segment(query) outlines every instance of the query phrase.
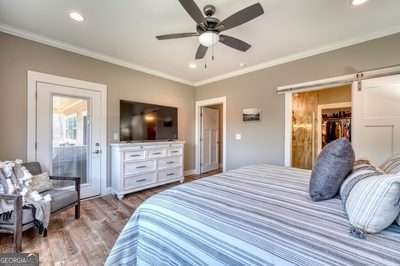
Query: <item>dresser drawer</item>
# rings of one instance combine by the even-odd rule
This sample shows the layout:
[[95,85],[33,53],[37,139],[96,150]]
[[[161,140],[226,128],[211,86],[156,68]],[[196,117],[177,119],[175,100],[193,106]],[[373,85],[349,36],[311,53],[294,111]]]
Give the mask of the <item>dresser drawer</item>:
[[158,181],[161,182],[170,180],[175,179],[181,178],[182,176],[182,168],[177,168],[168,170],[161,171],[159,172],[158,177]]
[[174,168],[182,166],[182,157],[180,156],[176,157],[172,157],[170,158],[160,159],[158,162],[158,169],[163,169]]
[[181,148],[171,148],[169,149],[168,150],[168,156],[178,156],[183,154],[183,149]]
[[124,189],[130,189],[138,187],[146,186],[157,182],[157,176],[156,172],[152,173],[144,174],[141,175],[129,177],[126,177],[124,181]]
[[156,170],[156,165],[155,161],[145,161],[141,162],[126,162],[124,168],[124,176],[134,175],[136,174],[143,173]]
[[128,151],[130,152],[125,152],[124,156],[124,160],[127,161],[136,161],[145,160],[146,156],[146,151]]
[[167,150],[165,149],[153,149],[155,150],[150,150],[148,151],[148,155],[149,159],[159,158],[164,157],[166,157],[167,153]]

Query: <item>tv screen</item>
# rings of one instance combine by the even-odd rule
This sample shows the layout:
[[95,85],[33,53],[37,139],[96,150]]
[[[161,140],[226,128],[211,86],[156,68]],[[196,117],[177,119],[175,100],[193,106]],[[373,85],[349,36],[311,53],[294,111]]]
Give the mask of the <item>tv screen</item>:
[[132,141],[155,140],[174,140],[178,139],[177,108],[143,103],[125,101],[121,100],[120,105],[120,141]]

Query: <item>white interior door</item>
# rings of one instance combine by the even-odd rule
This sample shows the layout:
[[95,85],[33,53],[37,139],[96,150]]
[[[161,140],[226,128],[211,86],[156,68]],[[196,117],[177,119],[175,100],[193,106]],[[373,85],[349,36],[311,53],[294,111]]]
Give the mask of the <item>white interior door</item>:
[[201,161],[200,165],[202,173],[218,169],[219,167],[219,119],[219,111],[215,109],[204,107],[202,107],[201,112]]
[[[101,149],[106,144],[101,142],[101,137],[102,125],[101,108],[102,96],[100,92],[46,83],[37,83],[36,139],[36,159],[41,163],[44,170],[55,176],[77,176],[81,177],[81,197],[83,198],[95,196],[101,194],[101,166],[102,160]],[[58,183],[58,185],[67,188],[71,186],[71,183]]]
[[370,160],[379,165],[392,156],[400,153],[400,75],[367,80],[363,81],[361,90],[359,90],[357,82],[353,84],[353,125],[352,140],[357,158],[365,158]]

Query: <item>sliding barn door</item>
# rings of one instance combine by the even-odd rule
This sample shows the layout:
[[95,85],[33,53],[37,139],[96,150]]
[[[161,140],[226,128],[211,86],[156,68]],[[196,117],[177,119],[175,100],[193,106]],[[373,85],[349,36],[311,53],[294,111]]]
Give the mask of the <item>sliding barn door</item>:
[[357,158],[366,158],[379,165],[392,156],[400,153],[400,75],[367,80],[363,81],[361,88],[356,81],[353,86],[353,144]]

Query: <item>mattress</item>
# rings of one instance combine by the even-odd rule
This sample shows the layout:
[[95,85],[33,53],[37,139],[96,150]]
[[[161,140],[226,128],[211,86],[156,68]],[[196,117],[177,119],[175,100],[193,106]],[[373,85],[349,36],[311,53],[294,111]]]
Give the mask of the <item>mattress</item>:
[[349,230],[350,226],[343,210],[341,201],[336,199],[315,203],[310,200],[308,194],[308,184],[311,172],[310,171],[263,164],[245,167],[178,186],[160,193],[148,199],[137,209],[124,228],[107,258],[106,265],[400,265],[400,228],[394,225],[380,234],[368,235],[367,239],[357,239],[350,235]]

